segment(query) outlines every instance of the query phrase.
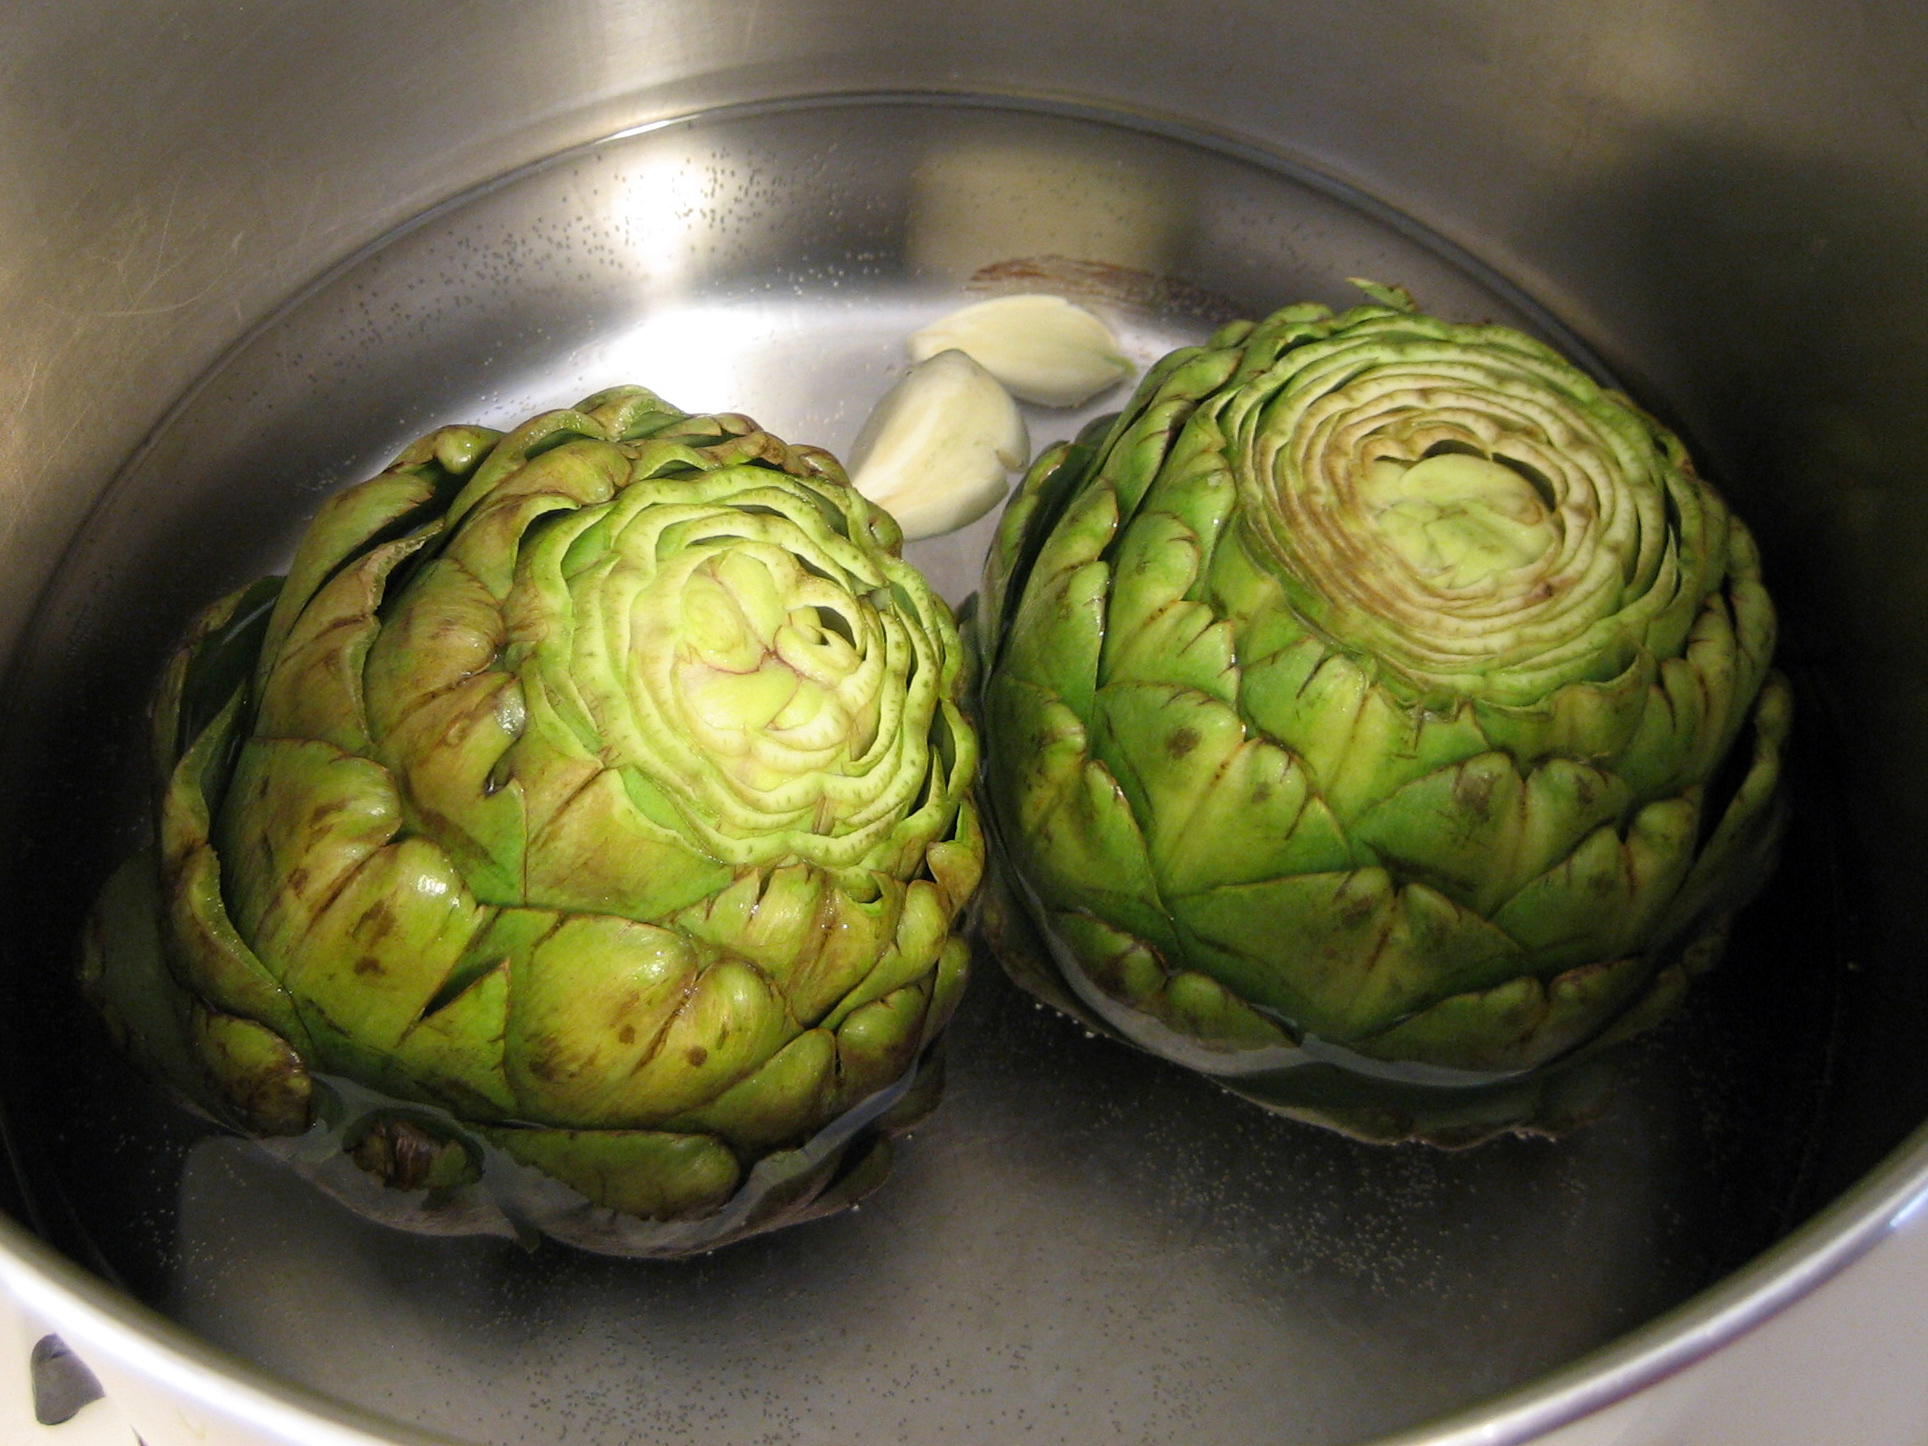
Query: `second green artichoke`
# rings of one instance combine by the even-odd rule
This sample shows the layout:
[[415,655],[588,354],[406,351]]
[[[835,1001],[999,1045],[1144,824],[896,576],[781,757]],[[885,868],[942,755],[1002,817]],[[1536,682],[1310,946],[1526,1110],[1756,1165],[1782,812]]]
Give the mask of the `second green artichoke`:
[[304,537],[288,575],[244,590],[207,611],[174,661],[155,708],[160,857],[137,860],[109,885],[93,923],[85,979],[128,1046],[211,1113],[267,1140],[367,1212],[430,1230],[511,1225],[626,1254],[679,1254],[851,1201],[882,1176],[889,1135],[934,1101],[937,1037],[960,992],[968,954],[957,930],[984,863],[970,792],[978,749],[960,707],[962,655],[949,611],[900,557],[897,525],[851,489],[827,453],[783,443],[739,416],[687,416],[644,390],[624,387],[509,432],[450,426],[420,440],[379,477],[331,498]]
[[1774,847],[1788,690],[1770,667],[1776,628],[1753,539],[1694,470],[1678,438],[1541,344],[1504,327],[1456,325],[1417,313],[1402,293],[1368,286],[1376,302],[1338,315],[1309,304],[1234,326],[1154,367],[1124,411],[1038,459],[1006,513],[987,570],[981,615],[987,811],[1006,866],[989,915],[1002,955],[1020,980],[1093,1026],[1198,1069],[1263,1103],[1368,1137],[1467,1142],[1504,1128],[1554,1128],[1580,1109],[1565,1066],[1663,1016],[1720,948],[1731,915],[1763,877]]

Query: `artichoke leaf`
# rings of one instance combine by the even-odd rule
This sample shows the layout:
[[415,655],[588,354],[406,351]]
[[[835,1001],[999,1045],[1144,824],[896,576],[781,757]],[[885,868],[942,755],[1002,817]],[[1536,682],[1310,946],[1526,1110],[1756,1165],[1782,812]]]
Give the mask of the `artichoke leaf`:
[[[1131,531],[1132,546],[1120,551],[1116,565],[1119,574],[1108,616],[1099,676],[1105,685],[1122,682],[1169,683],[1195,689],[1231,706],[1236,702],[1238,686],[1233,629],[1207,605],[1184,597],[1198,575],[1197,539],[1174,517],[1168,526],[1157,525],[1161,519],[1149,519]],[[1120,615],[1121,604],[1131,610]]]
[[475,978],[445,1003],[431,1002],[430,1010],[405,1029],[392,1048],[392,1075],[419,1087],[424,1093],[471,1118],[514,1117],[518,1104],[506,1076],[502,1043],[507,1031],[511,966],[506,957],[493,968]]
[[1589,832],[1563,860],[1524,886],[1493,914],[1494,922],[1554,967],[1575,968],[1598,952],[1600,939],[1628,943],[1646,933],[1678,890],[1691,865],[1698,831],[1698,802],[1692,797],[1658,801],[1639,810],[1624,836],[1610,823]]
[[711,1136],[660,1131],[522,1128],[485,1129],[485,1135],[517,1160],[577,1190],[592,1203],[646,1221],[677,1221],[701,1218],[722,1206],[735,1192],[743,1173],[731,1151]]
[[429,539],[419,533],[371,549],[344,567],[319,588],[289,626],[277,659],[261,682],[255,729],[266,736],[315,740],[332,744],[346,752],[365,752],[371,746],[364,691],[364,665],[377,632],[376,614],[383,601],[389,575]]
[[[1113,571],[1101,556],[1118,522],[1114,500],[1107,491],[1087,492],[1066,518],[1064,545],[1039,556],[1036,573],[1039,582],[1028,591],[1005,645],[1001,666],[1009,676],[1055,689],[1080,716],[1087,714],[1098,671],[1106,629],[1106,601]],[[1055,643],[1054,648],[1039,645],[1047,637]]]
[[837,1049],[835,1035],[827,1028],[815,1028],[798,1035],[745,1077],[702,1106],[667,1119],[667,1128],[711,1134],[745,1149],[765,1149],[802,1142],[829,1112],[828,1102],[836,1081]]
[[1093,912],[1156,941],[1170,936],[1149,854],[1126,794],[1104,764],[1090,756],[1085,728],[1069,710],[1014,678],[1000,679],[988,703],[1010,710],[1000,725],[1027,742],[1022,756],[1000,753],[989,760],[992,783],[1022,801],[1005,846],[1021,864],[1032,887],[1049,906],[1059,900],[1088,899]]
[[198,847],[167,874],[166,916],[171,929],[168,957],[182,985],[223,1012],[261,1022],[303,1050],[313,1049],[294,997],[241,938],[230,919],[222,892],[220,859],[213,847]]
[[1166,898],[1290,873],[1341,870],[1354,864],[1353,851],[1322,800],[1311,790],[1305,770],[1286,750],[1250,737],[1236,712],[1216,700],[1190,690],[1154,685],[1118,685],[1101,691],[1093,748],[1123,787],[1144,833],[1152,864]]
[[[150,740],[154,770],[162,780],[170,779],[182,754],[192,747],[205,729],[239,699],[247,701],[259,646],[282,586],[282,579],[270,576],[233,592],[202,611],[191,624],[187,636],[170,659],[153,701]],[[205,773],[198,785],[216,802],[225,786],[229,754],[219,756],[220,775]]]
[[540,1122],[567,1121],[587,1126],[631,1126],[655,1115],[652,1098],[634,1082],[638,1071],[659,1049],[671,1022],[692,995],[705,958],[680,933],[626,919],[577,913],[566,916],[527,953],[510,959],[510,994],[514,1003],[503,1042],[506,1073],[524,1118]]
[[1035,562],[1039,545],[1070,499],[1078,495],[1095,455],[1094,436],[1109,428],[1112,418],[1106,417],[1088,425],[1075,441],[1046,448],[1031,464],[1002,510],[984,564],[984,584],[977,597],[977,649],[984,664],[996,658],[1002,647],[1007,619],[1003,610],[1007,593],[1021,586]]
[[443,851],[428,839],[409,836],[375,851],[354,869],[313,916],[300,939],[288,942],[282,978],[312,1034],[316,1035],[321,1068],[336,1069],[325,1035],[377,1050],[389,1050],[441,994],[470,942],[489,920]]
[[1649,966],[1643,958],[1630,957],[1576,967],[1545,982],[1531,976],[1510,979],[1489,989],[1450,996],[1372,1038],[1352,1042],[1354,1048],[1372,1057],[1416,1060],[1446,1068],[1527,1070],[1574,1051],[1599,1029],[1601,1020],[1620,1012],[1647,981]]
[[401,823],[401,809],[391,776],[380,765],[319,741],[254,738],[242,746],[214,842],[223,859],[249,861],[227,871],[224,892],[234,924],[262,957],[278,957],[284,945],[297,942],[351,874],[393,838]]
[[[1518,971],[1525,952],[1506,932],[1423,884],[1395,885],[1384,869],[1368,868],[1344,872],[1296,875],[1254,884],[1229,886],[1174,901],[1174,914],[1208,951],[1209,973],[1241,996],[1305,1032],[1347,1043],[1379,1030],[1446,993],[1488,985]],[[1362,956],[1372,961],[1369,970],[1359,970],[1354,962]]]
[[193,1037],[202,1062],[221,1097],[248,1128],[263,1134],[290,1136],[306,1133],[311,1120],[312,1080],[299,1054],[280,1035],[255,1022],[215,1013],[197,1005],[192,1014]]
[[343,566],[396,530],[434,535],[441,530],[441,519],[423,514],[449,491],[454,477],[431,450],[428,456],[329,497],[303,535],[261,641],[256,684],[264,683],[268,668],[279,660],[285,640],[317,591]]
[[847,1109],[887,1088],[892,1081],[904,1077],[916,1058],[931,997],[928,981],[901,987],[851,1013],[835,1030],[837,1061],[838,1096],[841,1107]]

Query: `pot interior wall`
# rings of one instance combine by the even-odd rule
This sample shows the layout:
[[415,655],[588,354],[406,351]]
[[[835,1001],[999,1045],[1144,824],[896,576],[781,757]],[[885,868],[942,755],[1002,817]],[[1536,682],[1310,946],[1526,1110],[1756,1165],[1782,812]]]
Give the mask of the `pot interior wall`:
[[[1511,1140],[1466,1155],[1362,1146],[1271,1117],[1029,1007],[986,966],[955,1037],[951,1103],[908,1149],[897,1182],[859,1213],[686,1264],[625,1266],[495,1242],[407,1240],[352,1220],[231,1143],[174,1118],[115,1063],[73,1005],[59,962],[93,885],[139,837],[141,704],[170,639],[198,604],[276,565],[325,490],[375,470],[414,433],[455,418],[502,424],[620,380],[640,380],[692,407],[747,409],[780,433],[843,447],[898,367],[907,331],[1012,271],[1054,268],[1116,315],[1140,364],[1232,317],[1311,297],[1344,304],[1348,273],[1397,277],[1438,309],[1569,335],[1438,240],[1308,178],[1179,138],[1062,112],[937,103],[769,107],[700,118],[574,153],[439,213],[337,274],[230,356],[163,427],[88,526],[49,592],[23,658],[22,808],[37,848],[25,865],[41,898],[37,1007],[77,1043],[45,1061],[17,1098],[59,1236],[196,1331],[284,1375],[399,1418],[491,1443],[549,1440],[560,1418],[585,1440],[737,1440],[772,1428],[863,1437],[892,1400],[925,1439],[984,1440],[981,1402],[1023,1382],[988,1429],[1011,1442],[1091,1435],[1122,1419],[1151,1439],[1338,1442],[1409,1424],[1516,1384],[1648,1319],[1773,1241],[1801,1210],[1817,1136],[1833,994],[1824,959],[1836,910],[1824,872],[1798,865],[1830,846],[1831,808],[1806,807],[1790,848],[1794,881],[1757,914],[1694,1012],[1638,1049],[1608,1117],[1569,1141]],[[921,550],[955,600],[969,590],[982,528]],[[1083,419],[1035,411],[1039,444]],[[1276,1421],[1281,1380],[1295,1405],[1290,1425]]]
[[[1919,939],[1907,883],[1920,869],[1925,775],[1909,724],[1922,700],[1923,494],[1900,463],[1928,423],[1928,305],[1894,284],[1927,229],[1907,150],[1814,118],[1832,72],[1781,98],[1803,127],[1770,144],[1732,77],[1778,75],[1776,54],[1734,51],[1702,112],[1636,101],[1584,69],[1626,38],[1555,6],[1538,34],[1492,25],[1476,6],[1436,6],[1447,34],[1483,67],[1532,60],[1596,103],[1618,146],[1576,129],[1571,168],[1535,171],[1522,136],[1491,146],[1493,97],[1471,102],[1454,139],[1418,138],[1365,102],[1187,96],[1180,81],[1138,92],[1269,142],[1253,150],[1065,108],[933,101],[716,110],[515,176],[348,265],[230,354],[169,418],[82,528],[75,521],[144,423],[278,294],[425,203],[609,124],[621,86],[601,72],[565,105],[555,78],[462,152],[446,113],[427,133],[447,172],[417,169],[276,256],[251,240],[228,307],[175,294],[156,229],[73,264],[95,278],[155,257],[150,300],[74,325],[63,353],[32,306],[26,334],[58,380],[91,354],[126,385],[54,415],[33,382],[11,435],[20,595],[67,532],[77,536],[22,639],[0,773],[14,824],[2,1068],[34,1221],[66,1250],[239,1356],[328,1394],[477,1441],[773,1439],[1348,1441],[1411,1424],[1521,1383],[1643,1323],[1760,1252],[1870,1167],[1928,1112]],[[77,922],[98,879],[139,838],[141,700],[171,636],[198,603],[277,563],[320,496],[440,420],[502,420],[621,379],[653,384],[683,405],[742,407],[782,433],[841,447],[893,369],[902,332],[962,296],[985,261],[1092,256],[1188,283],[1152,295],[1119,276],[1111,300],[1140,356],[1202,335],[1214,319],[1306,298],[1344,304],[1347,274],[1405,282],[1435,311],[1521,323],[1569,347],[1590,342],[1645,403],[1678,422],[1765,544],[1802,706],[1795,818],[1781,875],[1687,1015],[1639,1047],[1607,1118],[1569,1142],[1509,1141],[1466,1155],[1371,1149],[1275,1120],[1030,1008],[985,967],[956,1030],[950,1103],[904,1152],[896,1180],[860,1213],[685,1264],[637,1266],[476,1241],[423,1243],[359,1224],[160,1104],[110,1062],[66,983]],[[780,88],[752,64],[727,83],[662,85],[651,102],[955,75],[956,34],[939,27],[910,68],[817,53]],[[1417,222],[1264,157],[1291,150],[1393,193],[1500,267],[1490,271]],[[1056,37],[1057,86],[1103,98],[1152,71],[1149,39],[1116,75]],[[981,234],[932,210],[945,164],[988,177]],[[294,156],[303,145],[263,69],[208,115],[269,118]],[[1008,33],[977,72],[990,90],[1036,89]],[[1520,124],[1570,122],[1574,97],[1517,91]],[[1450,148],[1457,196],[1391,158]],[[1339,41],[1313,91],[1380,68]],[[343,10],[341,49],[374,53],[373,16]],[[1426,36],[1393,25],[1385,42],[1423,76]],[[218,285],[218,237],[197,230],[189,264]],[[928,556],[954,596],[969,587],[961,549]],[[292,197],[278,171],[256,178],[280,225]],[[1698,55],[1710,37],[1670,12],[1675,48]],[[324,167],[314,196],[353,195],[344,171]],[[1896,45],[1872,10],[1863,58]],[[634,47],[634,11],[594,12]],[[1443,85],[1419,82],[1416,107],[1441,117]]]

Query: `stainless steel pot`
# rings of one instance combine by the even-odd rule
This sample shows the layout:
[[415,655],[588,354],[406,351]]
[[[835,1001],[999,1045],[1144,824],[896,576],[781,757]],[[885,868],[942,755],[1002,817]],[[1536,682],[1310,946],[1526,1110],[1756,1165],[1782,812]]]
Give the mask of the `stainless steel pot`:
[[[330,4],[189,0],[163,9],[74,3],[0,21],[0,299],[4,304],[0,629],[15,663],[0,771],[9,809],[0,1091],[15,1169],[0,1227],[0,1422],[9,1441],[284,1442],[779,1440],[1587,1443],[1913,1443],[1928,1427],[1909,1363],[1928,1342],[1928,1226],[1912,1220],[1928,1189],[1928,975],[1921,958],[1928,490],[1906,480],[1928,426],[1928,301],[1915,279],[1928,238],[1928,17],[1910,6],[1481,4],[923,5],[716,3]],[[1581,350],[1679,425],[1765,542],[1803,703],[1800,814],[1780,883],[1686,1019],[1642,1047],[1612,1114],[1564,1145],[1514,1141],[1464,1156],[1358,1148],[1263,1116],[1032,1012],[986,973],[960,1028],[958,1082],[891,1188],[861,1213],[679,1267],[613,1266],[486,1243],[422,1243],[359,1225],[150,1103],[98,1053],[65,983],[77,909],[136,826],[126,739],[159,647],[198,601],[271,562],[318,496],[422,426],[633,378],[695,405],[742,405],[779,430],[840,446],[893,363],[893,339],[988,260],[1058,252],[1181,276],[1193,289],[1112,300],[1147,354],[1232,308],[1334,298],[1346,273],[1409,282],[1435,309],[1510,318]],[[967,542],[926,557],[956,591],[968,585]]]

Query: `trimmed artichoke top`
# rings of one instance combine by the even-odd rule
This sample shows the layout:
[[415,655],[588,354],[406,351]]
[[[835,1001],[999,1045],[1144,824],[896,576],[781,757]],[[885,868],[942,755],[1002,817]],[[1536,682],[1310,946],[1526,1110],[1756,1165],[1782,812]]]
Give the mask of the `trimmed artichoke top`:
[[[853,1199],[883,1171],[883,1134],[935,1099],[929,1049],[958,996],[968,952],[954,931],[983,863],[970,797],[976,739],[959,709],[962,657],[950,612],[900,556],[897,525],[849,487],[829,454],[783,443],[740,416],[688,416],[639,388],[618,388],[500,434],[447,427],[412,445],[382,476],[332,497],[304,536],[289,573],[211,608],[177,658],[156,708],[156,752],[165,776],[159,878],[171,988],[134,999],[132,954],[109,937],[90,968],[112,1019],[210,1109],[259,1133],[332,1132],[331,1186],[373,1212],[427,1228],[497,1206],[516,1224],[625,1253],[676,1253]],[[343,1173],[343,1150],[385,1186],[437,1187],[425,1205]],[[584,1224],[583,1201],[637,1220]]]
[[1707,962],[1772,851],[1787,690],[1769,668],[1776,628],[1751,536],[1695,472],[1678,438],[1541,344],[1500,325],[1457,325],[1416,313],[1402,293],[1369,287],[1377,302],[1338,315],[1309,304],[1236,325],[1154,367],[1124,411],[1038,459],[1006,514],[987,569],[983,618],[987,799],[1018,901],[993,911],[1014,974],[1089,1022],[1200,1069],[1267,1103],[1371,1136],[1468,1137],[1550,1113],[1533,1071],[1603,1045],[1667,1011],[1689,971]]

